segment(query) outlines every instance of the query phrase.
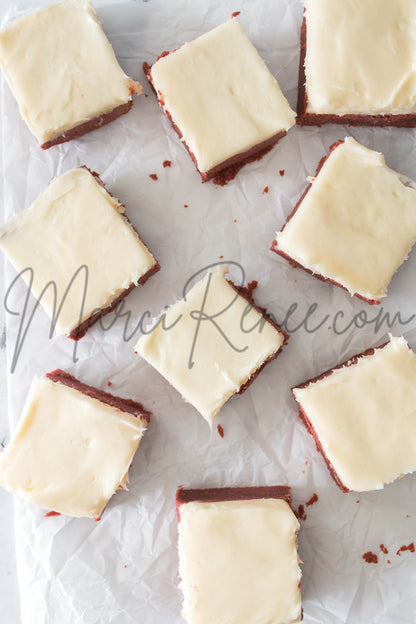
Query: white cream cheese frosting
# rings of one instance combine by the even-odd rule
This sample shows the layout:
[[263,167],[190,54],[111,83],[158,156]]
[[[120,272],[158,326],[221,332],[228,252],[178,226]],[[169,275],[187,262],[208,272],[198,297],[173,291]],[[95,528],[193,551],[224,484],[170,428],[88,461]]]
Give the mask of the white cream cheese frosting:
[[287,502],[280,499],[257,499],[259,500],[229,501],[212,503],[192,502],[181,505],[179,509],[179,570],[184,598],[182,614],[188,624],[248,624],[259,623],[287,624],[300,621],[301,617],[300,571],[297,552],[297,534],[299,530],[299,523]]
[[[0,246],[19,272],[29,267],[33,270],[32,292],[52,319],[54,315],[54,288],[50,285],[41,298],[41,293],[50,281],[56,285],[56,311],[60,309],[56,324],[56,334],[69,334],[96,311],[108,305],[125,289],[135,283],[155,265],[156,261],[123,216],[124,208],[116,199],[112,197],[86,168],[77,168],[55,178],[29,208],[0,228]],[[88,282],[86,282],[86,270],[82,268],[70,287],[71,280],[82,265],[88,268]],[[22,276],[29,285],[30,274],[26,271]],[[82,310],[82,303],[85,292],[85,302]]]
[[16,21],[2,30],[0,34],[0,60],[5,76],[18,103],[20,111],[29,128],[36,138],[42,144],[91,119],[130,101],[133,93],[141,93],[142,86],[130,79],[122,70],[89,0],[64,0],[58,4],[34,12]]
[[306,32],[306,50],[305,67],[307,103],[306,113],[345,115],[350,113],[359,115],[416,113],[416,6],[414,0],[305,0]]
[[[186,297],[171,306],[164,315],[164,325],[157,320],[148,333],[140,338],[136,346],[136,351],[172,384],[185,400],[192,404],[210,424],[225,402],[238,391],[257,369],[283,345],[284,335],[270,323],[241,296],[236,293],[225,277],[228,267],[222,265],[211,270],[186,293]],[[205,315],[202,321],[197,320]]]
[[0,485],[27,501],[47,509],[77,517],[99,517],[115,491],[127,481],[129,468],[146,427],[145,421],[112,407],[63,384],[34,377],[19,423],[11,441],[0,455]]
[[411,350],[403,337],[390,337],[390,341],[382,348],[374,350],[374,354],[360,357],[356,363],[335,370],[329,375],[303,388],[294,388],[294,395],[313,427],[325,453],[342,483],[350,490],[363,491],[379,489],[399,477],[416,470],[416,354]]
[[295,124],[295,115],[281,91],[278,83],[267,68],[238,19],[232,19],[158,60],[151,68],[151,77],[155,88],[161,98],[164,106],[182,133],[184,141],[197,160],[198,170],[204,172],[282,131],[286,131]]
[[312,185],[293,216],[276,236],[277,247],[304,267],[342,284],[351,294],[358,294],[370,300],[378,300],[387,295],[387,288],[395,272],[407,257],[416,239],[416,184],[388,167],[382,154],[368,149],[348,136],[344,142],[332,151],[316,178],[312,178]]

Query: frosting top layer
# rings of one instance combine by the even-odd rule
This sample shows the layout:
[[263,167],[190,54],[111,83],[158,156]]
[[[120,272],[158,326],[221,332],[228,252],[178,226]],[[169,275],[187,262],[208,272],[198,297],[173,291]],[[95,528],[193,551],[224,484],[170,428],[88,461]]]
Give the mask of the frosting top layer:
[[133,92],[140,93],[143,87],[127,77],[121,68],[89,0],[64,0],[58,4],[34,12],[16,21],[2,30],[0,34],[0,61],[8,82],[17,101],[22,115],[33,134],[42,145],[70,129],[131,100]]
[[368,149],[348,136],[344,142],[334,149],[330,154],[295,213],[276,237],[278,248],[312,272],[318,273],[339,283],[350,291],[371,300],[377,300],[386,295],[389,282],[397,269],[407,257],[416,239],[416,184],[388,167],[382,154]]
[[[19,272],[29,268],[33,270],[32,292],[52,319],[56,318],[56,333],[68,334],[96,311],[108,305],[125,289],[133,283],[137,284],[139,279],[157,263],[124,217],[124,207],[115,200],[86,168],[76,168],[51,181],[47,188],[33,203],[29,208],[0,228],[0,245]],[[26,271],[22,276],[30,286],[31,274]]]
[[411,350],[403,337],[391,337],[387,345],[374,351],[372,355],[360,357],[356,363],[335,370],[329,375],[293,391],[296,399],[309,419],[321,443],[325,453],[343,484],[351,490],[364,491],[379,489],[401,476],[416,470],[416,354]]
[[141,337],[136,346],[137,352],[162,374],[202,415],[210,423],[226,401],[235,394],[259,367],[283,345],[284,335],[270,323],[245,299],[235,291],[225,278],[228,267],[220,266],[211,270],[185,294],[185,298],[172,305],[163,316],[163,323],[158,319],[148,334]]
[[124,485],[128,477],[128,470],[146,427],[145,421],[110,406],[63,384],[34,377],[23,411],[13,438],[0,457],[0,484],[30,502],[50,510],[78,517],[99,517],[106,504],[118,487]]
[[269,71],[245,32],[238,19],[232,19],[158,60],[151,68],[151,77],[161,102],[183,135],[183,139],[196,158],[198,169],[204,172],[282,131],[294,126],[296,116],[283,95],[278,83]]
[[255,622],[272,622],[276,624],[287,624],[299,621],[301,617],[300,574],[297,552],[297,536],[299,524],[288,503],[280,499],[260,499],[254,500],[209,503],[193,502],[181,505],[179,509],[179,569],[184,597],[183,615],[188,624],[251,624]]
[[307,30],[305,69],[306,79],[307,113],[334,114],[338,115],[351,114],[395,114],[416,112],[416,4],[411,0],[330,0],[305,0],[305,11]]

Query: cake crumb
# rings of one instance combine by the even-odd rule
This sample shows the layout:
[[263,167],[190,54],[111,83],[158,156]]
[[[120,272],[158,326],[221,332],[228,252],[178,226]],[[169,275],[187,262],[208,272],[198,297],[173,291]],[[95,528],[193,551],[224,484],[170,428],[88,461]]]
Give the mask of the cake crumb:
[[389,560],[387,560],[387,563],[390,564],[392,562]]
[[110,381],[108,381],[107,384],[108,387],[111,387],[112,386],[112,382]]
[[305,463],[305,465],[308,465],[308,460],[306,460]]
[[314,504],[318,501],[318,496],[315,492],[310,499],[306,502],[306,506],[310,506]]
[[377,564],[378,562],[378,556],[374,553],[370,551],[368,551],[362,555],[362,558],[368,563],[372,563]]
[[279,173],[281,177],[282,175],[282,178],[285,174],[285,170],[283,169],[281,170],[279,170]]
[[125,570],[128,566],[126,565],[124,565]]
[[300,504],[295,512],[295,514],[299,520],[306,520],[307,516],[305,513],[304,506],[305,505]]
[[383,545],[385,544],[380,544],[379,549],[380,547],[380,549],[384,554],[388,554],[388,549]]
[[154,173],[155,174],[149,174],[149,176],[151,179],[156,181],[157,179],[158,181],[158,175]]
[[415,552],[415,547],[414,542],[411,542],[411,543],[407,545],[403,545],[398,549],[396,554],[400,556],[401,556],[401,552],[408,551],[413,552],[411,553]]
[[218,432],[222,439],[223,437],[224,439],[224,431],[223,427],[219,424],[218,423],[217,428]]
[[147,99],[149,96],[146,92],[144,95]]
[[48,517],[59,516],[61,515],[61,513],[54,511],[50,511],[46,513],[45,513],[44,517]]
[[222,258],[225,256],[221,255],[219,257],[220,259],[224,259]]
[[234,18],[240,15],[241,12],[240,11],[236,11],[231,14],[231,18]]
[[188,208],[188,205],[186,204],[184,204],[184,208]]
[[172,163],[170,160],[167,160],[163,161],[163,166],[164,168],[169,167],[171,167]]
[[237,223],[237,221],[238,220],[234,219],[234,223]]
[[269,187],[267,186],[265,186],[262,192],[262,194],[267,194],[269,191]]
[[356,500],[356,503],[360,503],[360,500]]
[[302,468],[302,473],[305,474],[305,470],[303,469]]

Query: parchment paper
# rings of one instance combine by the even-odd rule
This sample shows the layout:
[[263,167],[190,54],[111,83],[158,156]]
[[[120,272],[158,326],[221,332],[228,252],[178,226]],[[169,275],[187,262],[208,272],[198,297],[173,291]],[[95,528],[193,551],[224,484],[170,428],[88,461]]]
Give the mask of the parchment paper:
[[[162,266],[162,271],[126,299],[131,315],[129,333],[147,309],[154,315],[179,297],[189,276],[222,257],[243,264],[248,280],[259,280],[256,299],[284,323],[288,310],[293,308],[285,329],[293,333],[281,356],[266,368],[245,395],[234,397],[219,414],[212,433],[206,423],[158,373],[133,353],[138,333],[128,342],[123,341],[124,321],[119,318],[109,332],[95,326],[78,345],[77,362],[73,363],[73,342],[65,338],[49,338],[49,321],[41,309],[35,314],[14,373],[9,375],[10,425],[15,426],[33,375],[60,367],[95,386],[123,395],[139,400],[155,414],[131,469],[129,491],[115,494],[99,523],[63,517],[45,518],[42,510],[17,501],[15,523],[23,624],[179,624],[181,603],[177,571],[175,492],[178,485],[199,486],[291,484],[296,508],[317,492],[319,502],[306,508],[307,520],[302,519],[299,546],[303,572],[302,591],[305,624],[408,624],[416,622],[416,553],[395,554],[398,548],[416,538],[416,477],[408,476],[378,492],[344,494],[335,486],[313,441],[298,418],[290,387],[315,375],[363,349],[381,343],[389,330],[405,337],[416,348],[416,320],[376,328],[374,323],[357,328],[352,321],[360,313],[373,320],[382,309],[407,319],[416,309],[416,251],[393,278],[388,297],[378,309],[356,300],[338,288],[323,284],[268,251],[276,229],[280,228],[331,143],[349,134],[366,145],[384,152],[390,166],[416,179],[415,130],[334,127],[293,129],[262,161],[248,166],[226,188],[201,183],[194,166],[156,102],[141,70],[143,61],[153,62],[162,51],[172,49],[225,21],[238,9],[243,24],[291,103],[295,108],[302,4],[297,0],[179,0],[107,5],[96,2],[105,29],[127,74],[141,81],[148,96],[137,98],[131,112],[104,128],[81,139],[42,152],[21,120],[8,86],[3,83],[4,221],[23,210],[46,186],[51,178],[83,163],[100,173],[108,188],[127,206],[127,214]],[[7,346],[10,369],[20,318],[7,312]],[[8,298],[9,310],[19,311],[27,291],[20,280]],[[361,555],[370,549],[379,555],[379,564],[366,564]],[[331,324],[338,310],[344,314],[336,329],[351,325],[342,333],[335,333]],[[35,8],[46,3],[21,2],[19,8]],[[318,306],[305,325],[305,314],[314,302]],[[7,264],[6,287],[16,274]],[[390,550],[387,556],[379,551],[380,542]],[[218,435],[216,424],[224,427],[224,439]],[[165,159],[172,160],[171,168],[162,168]],[[148,176],[157,173],[157,182]]]

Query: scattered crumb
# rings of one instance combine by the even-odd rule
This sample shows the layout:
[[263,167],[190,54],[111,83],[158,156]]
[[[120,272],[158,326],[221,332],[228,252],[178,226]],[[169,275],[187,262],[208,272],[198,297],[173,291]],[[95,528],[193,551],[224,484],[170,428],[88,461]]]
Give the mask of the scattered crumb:
[[306,460],[305,463],[305,465],[308,465],[308,460]]
[[388,549],[383,545],[385,544],[380,544],[379,549],[380,547],[380,549],[384,554],[388,554]]
[[411,516],[408,514],[407,513],[405,517],[408,518]]
[[356,500],[356,503],[360,503],[360,500]]
[[234,18],[238,16],[238,14],[239,16],[241,12],[240,11],[236,11],[231,14],[231,18]]
[[398,550],[396,554],[400,556],[402,551],[403,552],[406,551],[415,552],[415,547],[414,542],[411,542],[411,543],[406,546],[407,545],[402,545]]
[[171,167],[171,163],[172,164],[170,160],[166,160],[164,161],[163,162],[163,166],[164,168],[169,167]]
[[156,174],[150,174],[149,176],[151,179],[156,181],[157,179],[158,181],[158,175]]
[[387,560],[387,563],[390,564],[392,562],[389,560]]
[[302,468],[302,473],[305,474],[305,470],[303,469]]
[[269,191],[269,187],[267,186],[265,186],[262,192],[262,194],[267,194]]
[[146,93],[144,94],[146,98],[150,96]]
[[188,205],[186,204],[184,204],[184,208],[188,208]]
[[234,219],[234,223],[237,223],[237,221],[238,220]]
[[223,437],[224,439],[224,431],[223,427],[219,424],[218,423],[217,428],[218,432],[222,439]]
[[362,558],[368,563],[373,563],[377,564],[378,562],[378,556],[370,551],[368,551],[362,555]]
[[219,257],[220,259],[224,259],[222,258],[225,256],[221,255]]
[[107,384],[108,387],[111,387],[112,386],[112,382],[110,381],[108,381]]
[[318,496],[315,492],[310,499],[306,502],[306,506],[310,506],[312,505],[318,501]]
[[295,514],[299,520],[306,520],[307,517],[305,513],[304,506],[305,505],[299,505],[297,511],[295,509]]
[[99,522],[100,521],[102,516],[98,516],[100,517],[95,517],[94,520],[95,522]]
[[45,513],[44,517],[48,517],[59,516],[61,515],[61,513],[54,511],[50,511],[46,513]]
[[285,174],[285,170],[283,169],[281,170],[279,170],[279,173],[281,177],[282,175],[282,178]]
[[126,565],[124,565],[125,570],[128,566]]

